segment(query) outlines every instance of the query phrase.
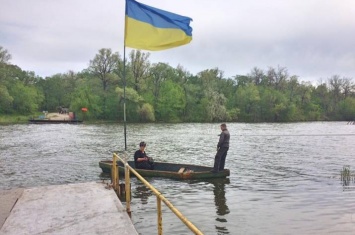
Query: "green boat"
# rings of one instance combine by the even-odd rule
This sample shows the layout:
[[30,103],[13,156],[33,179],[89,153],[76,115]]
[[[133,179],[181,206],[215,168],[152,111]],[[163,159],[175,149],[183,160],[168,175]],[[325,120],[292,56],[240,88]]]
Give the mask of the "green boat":
[[[159,162],[154,162],[154,170],[138,169],[135,168],[134,161],[128,161],[128,164],[138,172],[141,176],[146,177],[160,177],[176,179],[203,179],[220,178],[224,178],[230,175],[230,169],[225,169],[222,171],[215,173],[211,172],[212,167],[202,166],[187,164],[182,164]],[[100,167],[104,173],[111,173],[112,160],[104,160],[99,162]],[[124,175],[125,170],[122,162],[118,162],[119,172],[120,175]],[[135,176],[131,171],[130,176]]]

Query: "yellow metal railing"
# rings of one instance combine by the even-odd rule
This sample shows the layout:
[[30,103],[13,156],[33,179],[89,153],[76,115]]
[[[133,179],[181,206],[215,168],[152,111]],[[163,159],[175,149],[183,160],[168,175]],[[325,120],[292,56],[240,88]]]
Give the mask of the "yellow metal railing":
[[130,193],[131,195],[130,188],[130,171],[142,182],[156,195],[157,201],[157,213],[158,235],[162,235],[162,211],[161,202],[163,202],[194,234],[204,234],[194,225],[177,209],[156,189],[137,172],[131,167],[130,167],[128,163],[122,159],[115,153],[113,155],[113,162],[111,171],[112,179],[112,184],[115,191],[121,196],[121,189],[119,183],[119,169],[115,163],[119,160],[124,164],[125,168],[125,185],[126,205],[126,209],[129,214],[131,213],[130,204],[131,200]]

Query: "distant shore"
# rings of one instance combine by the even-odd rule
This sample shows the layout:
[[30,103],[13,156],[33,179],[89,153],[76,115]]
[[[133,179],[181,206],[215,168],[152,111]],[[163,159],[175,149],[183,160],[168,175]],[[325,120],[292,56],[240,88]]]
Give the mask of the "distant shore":
[[70,118],[68,114],[51,113],[47,113],[46,115],[39,113],[35,115],[0,115],[0,124],[5,124],[3,125],[10,124],[16,124],[29,123],[27,122],[31,119],[38,119],[41,115],[42,117],[42,118],[50,120],[69,120]]

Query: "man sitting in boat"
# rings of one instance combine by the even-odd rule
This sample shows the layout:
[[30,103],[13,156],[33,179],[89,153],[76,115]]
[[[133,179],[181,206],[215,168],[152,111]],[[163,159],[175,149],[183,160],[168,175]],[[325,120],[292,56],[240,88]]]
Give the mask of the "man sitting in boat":
[[135,168],[140,169],[144,169],[153,170],[154,168],[154,164],[153,159],[147,156],[145,151],[146,143],[144,142],[140,142],[139,147],[141,148],[135,152],[134,157],[135,164]]

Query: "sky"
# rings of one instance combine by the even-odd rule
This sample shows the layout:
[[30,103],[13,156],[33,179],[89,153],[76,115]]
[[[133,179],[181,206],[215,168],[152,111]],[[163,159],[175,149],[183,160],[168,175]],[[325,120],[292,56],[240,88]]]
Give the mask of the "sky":
[[[194,75],[204,70],[217,68],[223,71],[225,78],[232,78],[237,75],[247,75],[255,67],[266,71],[271,67],[287,67],[289,75],[299,75],[299,80],[313,82],[324,81],[334,75],[349,78],[355,78],[355,0],[222,0],[140,0],[141,3],[189,17],[193,19],[190,25],[193,29],[193,40],[187,45],[167,50],[150,52],[150,63],[164,62],[174,67],[180,65]],[[109,48],[123,56],[124,48],[124,0],[0,0],[0,45],[12,55],[10,62],[27,71],[34,71],[36,75],[43,77],[70,71],[79,72],[88,67],[90,62],[101,48]],[[132,49],[126,48],[127,55]]]

